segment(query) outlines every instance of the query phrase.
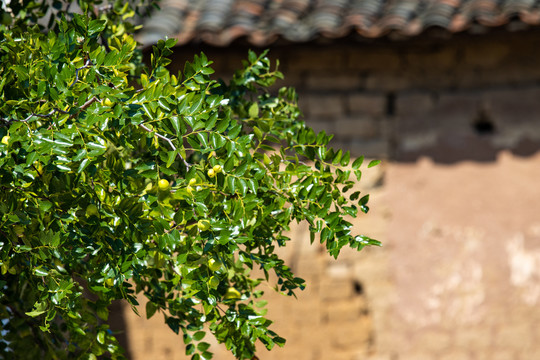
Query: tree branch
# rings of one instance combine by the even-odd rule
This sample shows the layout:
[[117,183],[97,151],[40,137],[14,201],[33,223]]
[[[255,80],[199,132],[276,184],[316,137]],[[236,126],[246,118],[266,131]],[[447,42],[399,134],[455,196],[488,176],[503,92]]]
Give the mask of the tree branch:
[[84,66],[81,67],[76,69],[76,73],[75,75],[76,77],[74,81],[69,87],[70,88],[71,88],[78,82],[79,78],[79,71],[91,67],[89,66],[93,65],[90,59],[87,59],[87,60],[84,65]]
[[[177,151],[177,150],[176,146],[173,144],[172,140],[158,133],[154,132],[146,126],[143,124],[139,124],[139,128],[140,127],[144,130],[150,133],[152,133],[159,138],[167,142],[173,151]],[[177,152],[177,156],[182,160],[188,171],[190,167],[190,164]]]

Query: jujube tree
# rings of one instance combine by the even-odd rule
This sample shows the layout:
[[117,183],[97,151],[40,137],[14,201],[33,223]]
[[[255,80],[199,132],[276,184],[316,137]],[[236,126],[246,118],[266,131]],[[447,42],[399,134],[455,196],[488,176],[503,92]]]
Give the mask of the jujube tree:
[[[283,76],[264,54],[252,53],[228,83],[212,79],[211,62],[201,53],[179,75],[166,70],[175,40],[161,40],[153,49],[149,67],[144,67],[140,50],[130,33],[136,28],[124,20],[134,14],[130,6],[118,1],[102,7],[99,1],[79,1],[80,13],[70,10],[71,3],[51,2],[58,11],[46,24],[37,24],[49,9],[48,3],[11,1],[3,10],[0,31],[0,250],[0,306],[1,328],[0,355],[33,358],[95,358],[102,355],[118,358],[122,356],[114,335],[107,329],[108,307],[115,299],[125,299],[137,314],[142,309],[149,318],[160,312],[171,329],[183,336],[187,354],[194,359],[212,358],[204,339],[206,328],[238,358],[252,358],[258,339],[269,349],[285,341],[270,329],[258,286],[273,273],[277,279],[276,289],[291,295],[304,284],[274,251],[290,242],[285,233],[292,222],[308,221],[311,240],[323,243],[331,256],[337,257],[343,246],[359,249],[379,242],[353,233],[347,217],[367,210],[368,195],[350,190],[361,175],[362,157],[351,162],[349,153],[329,148],[330,135],[314,132],[301,120],[294,89],[282,88],[274,94],[267,89]],[[138,309],[137,294],[147,296],[146,308]],[[264,278],[254,277],[251,270],[259,268]]]

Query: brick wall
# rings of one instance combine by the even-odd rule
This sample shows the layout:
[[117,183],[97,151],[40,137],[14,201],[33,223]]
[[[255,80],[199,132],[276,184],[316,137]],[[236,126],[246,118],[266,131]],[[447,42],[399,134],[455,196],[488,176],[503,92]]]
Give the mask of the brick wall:
[[[261,359],[345,359],[349,360],[460,359],[509,359],[526,360],[540,358],[540,306],[540,272],[540,228],[535,218],[540,209],[536,204],[540,162],[536,153],[540,146],[540,63],[540,35],[538,31],[514,33],[496,32],[484,35],[457,35],[446,40],[423,37],[408,41],[367,43],[339,41],[332,44],[276,46],[269,55],[279,59],[285,76],[283,84],[297,88],[304,117],[313,128],[335,134],[333,145],[361,155],[385,159],[383,166],[366,171],[360,189],[371,192],[371,213],[355,221],[355,229],[381,240],[386,246],[357,253],[348,250],[335,262],[316,246],[309,246],[305,227],[293,229],[293,243],[282,254],[309,286],[296,300],[268,292],[269,317],[275,320],[275,329],[289,340],[285,348],[259,354]],[[183,359],[181,340],[171,334],[160,318],[148,322],[130,315],[126,317],[132,358]],[[183,67],[183,62],[202,50],[214,61],[218,76],[228,77],[247,55],[247,47],[221,49],[190,46],[178,49],[173,66]],[[223,349],[215,346],[216,359],[229,359]]]
[[[426,153],[437,161],[452,162],[463,156],[463,142],[478,154],[478,160],[492,160],[499,149],[510,149],[520,155],[532,154],[537,148],[540,137],[532,113],[539,110],[538,99],[540,68],[536,59],[540,58],[540,31],[509,33],[500,31],[484,35],[459,35],[443,40],[423,37],[409,41],[360,43],[343,41],[324,45],[293,45],[271,48],[270,57],[279,60],[286,79],[279,85],[295,87],[299,93],[300,105],[307,121],[315,130],[324,130],[335,134],[334,146],[349,149],[354,154],[411,161]],[[223,49],[188,47],[176,54],[179,65],[201,50],[214,60],[218,76],[225,77],[240,66],[247,53],[247,48],[229,48]]]

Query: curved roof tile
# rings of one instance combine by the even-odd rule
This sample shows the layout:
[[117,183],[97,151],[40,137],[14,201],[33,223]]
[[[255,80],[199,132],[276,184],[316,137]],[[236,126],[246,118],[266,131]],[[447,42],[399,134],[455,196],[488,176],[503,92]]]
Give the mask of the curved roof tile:
[[464,31],[475,25],[490,27],[505,25],[512,21],[517,21],[527,25],[540,25],[540,0],[162,0],[160,4],[162,8],[145,21],[143,31],[137,36],[140,42],[148,46],[167,36],[177,38],[179,44],[194,42],[203,42],[216,46],[225,46],[240,38],[244,38],[250,43],[257,46],[267,46],[280,38],[292,42],[307,42],[319,38],[338,38],[354,33],[366,38],[377,38],[393,33],[405,36],[415,36],[432,27],[442,28],[452,33]]

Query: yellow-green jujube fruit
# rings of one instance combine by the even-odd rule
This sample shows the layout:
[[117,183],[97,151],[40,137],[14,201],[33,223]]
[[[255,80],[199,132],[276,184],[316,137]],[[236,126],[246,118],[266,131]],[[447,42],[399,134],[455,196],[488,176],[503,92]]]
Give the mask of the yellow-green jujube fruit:
[[3,136],[1,142],[2,144],[9,145],[10,136],[6,135],[7,136]]
[[208,282],[208,283],[211,288],[217,288],[219,285],[220,281],[218,277],[216,276],[211,276]]
[[224,299],[240,299],[241,295],[241,294],[238,290],[233,287],[229,287],[226,292],[224,296]]
[[211,170],[210,168],[207,172],[208,177],[212,178],[215,177],[215,172],[213,168]]
[[86,214],[88,217],[93,216],[97,216],[99,212],[97,206],[94,204],[89,204],[86,209]]
[[201,231],[205,231],[209,229],[210,229],[210,222],[207,220],[203,219],[198,221],[197,226]]
[[169,190],[170,185],[168,181],[165,179],[160,179],[158,183],[158,187],[160,191],[165,191]]
[[217,271],[221,269],[221,265],[220,261],[213,258],[210,258],[208,261],[208,265],[209,269],[213,271]]
[[212,169],[213,169],[214,173],[217,174],[222,172],[222,168],[221,165],[214,165]]
[[189,185],[192,186],[196,184],[197,183],[197,179],[195,178],[191,178],[189,181]]
[[106,98],[102,100],[102,104],[105,106],[108,106],[109,107],[113,105],[113,102],[108,98]]

